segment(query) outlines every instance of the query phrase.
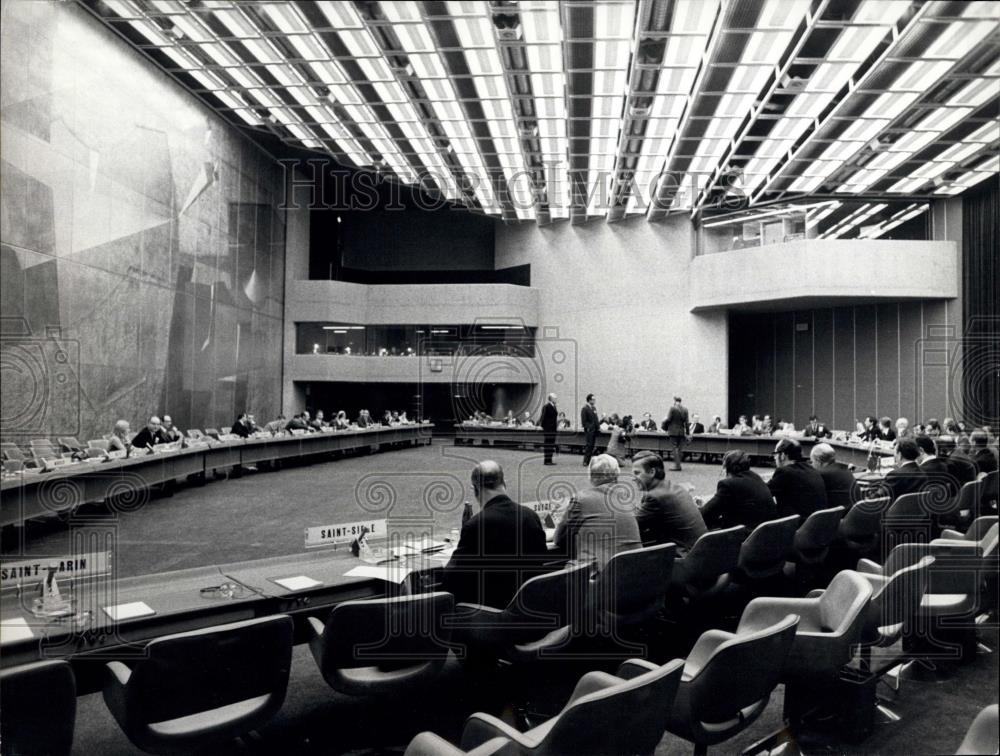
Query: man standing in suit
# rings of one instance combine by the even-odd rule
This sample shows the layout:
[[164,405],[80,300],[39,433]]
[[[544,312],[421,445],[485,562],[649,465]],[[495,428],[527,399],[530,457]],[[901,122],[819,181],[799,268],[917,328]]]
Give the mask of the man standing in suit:
[[592,488],[578,493],[571,499],[555,533],[555,545],[557,552],[581,563],[596,562],[598,571],[602,569],[615,554],[642,547],[639,528],[634,512],[625,510],[617,500],[614,485],[617,481],[620,467],[617,460],[610,455],[601,454],[594,457],[589,467],[589,477]]
[[822,478],[826,489],[828,507],[843,506],[846,513],[854,503],[857,497],[857,481],[847,465],[837,461],[835,450],[827,443],[818,443],[811,449],[810,456],[813,466]]
[[663,422],[662,428],[666,431],[673,448],[673,465],[671,469],[675,471],[680,471],[683,451],[683,447],[686,441],[686,432],[689,420],[688,410],[682,406],[681,397],[675,396],[674,403]]
[[632,473],[644,495],[636,513],[641,538],[644,546],[673,542],[678,546],[678,554],[685,554],[707,530],[703,518],[688,490],[665,478],[665,470],[662,457],[650,451],[640,451],[633,457]]
[[886,475],[881,485],[884,494],[889,496],[893,502],[904,494],[921,492],[926,477],[917,462],[920,455],[920,450],[915,440],[911,438],[904,438],[897,441],[895,450],[896,468]]
[[556,436],[558,425],[558,413],[556,403],[556,394],[550,393],[544,406],[543,406],[539,423],[544,435],[543,439],[544,461],[544,465],[554,465],[553,456],[556,444]]
[[483,461],[476,465],[471,474],[472,489],[482,509],[463,523],[459,542],[442,575],[443,590],[453,593],[457,601],[483,604],[497,608],[506,607],[524,581],[540,573],[548,554],[544,530],[537,513],[516,503],[507,495],[502,467],[494,461]]
[[593,394],[588,394],[586,398],[586,402],[581,411],[581,425],[585,433],[585,443],[583,465],[588,467],[594,453],[599,422],[598,416],[596,412],[596,401]]
[[809,462],[802,458],[802,448],[798,441],[790,438],[782,438],[773,450],[777,468],[774,474],[768,482],[768,487],[777,502],[778,518],[796,514],[804,521],[813,512],[827,507],[826,487],[822,478]]

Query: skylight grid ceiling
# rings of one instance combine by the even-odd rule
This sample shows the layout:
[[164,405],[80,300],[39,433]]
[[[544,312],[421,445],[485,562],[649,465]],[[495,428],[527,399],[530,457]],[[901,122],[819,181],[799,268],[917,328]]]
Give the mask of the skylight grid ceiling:
[[[832,198],[953,195],[998,172],[1000,141],[1000,1],[904,0],[613,0],[427,1],[77,0],[241,129],[270,133],[290,144],[330,154],[339,161],[442,194],[444,198],[507,220],[617,219],[644,213],[653,221],[672,211],[707,211],[734,186],[754,203],[811,195]],[[899,220],[877,209],[881,227]]]

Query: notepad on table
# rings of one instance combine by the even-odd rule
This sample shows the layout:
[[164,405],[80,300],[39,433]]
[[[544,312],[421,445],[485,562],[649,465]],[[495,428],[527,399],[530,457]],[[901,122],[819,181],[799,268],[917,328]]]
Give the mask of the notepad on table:
[[308,577],[300,575],[286,578],[271,578],[271,581],[286,589],[294,591],[306,589],[321,585],[321,582]]
[[389,566],[369,565],[363,564],[355,567],[344,574],[348,577],[364,577],[380,579],[391,582],[401,583],[411,574],[412,570],[397,566]]
[[140,601],[106,607],[104,607],[104,611],[113,621],[117,621],[152,615],[156,612],[144,602]]

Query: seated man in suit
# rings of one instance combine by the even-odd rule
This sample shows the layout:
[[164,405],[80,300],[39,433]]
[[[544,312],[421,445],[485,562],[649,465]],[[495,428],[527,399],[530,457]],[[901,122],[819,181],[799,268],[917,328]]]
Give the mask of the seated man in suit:
[[748,423],[747,415],[740,415],[737,423],[733,427],[734,434],[739,435],[752,435],[753,433],[752,427]]
[[557,527],[555,535],[555,545],[557,552],[581,563],[596,562],[597,569],[601,570],[612,556],[620,552],[641,548],[642,543],[635,514],[623,507],[616,494],[621,494],[614,487],[618,480],[619,464],[615,458],[605,453],[593,457],[589,466],[589,476],[592,488],[578,493],[571,499]]
[[943,461],[949,473],[957,483],[959,489],[966,483],[974,481],[977,476],[977,469],[972,460],[963,452],[957,449],[957,445],[955,437],[951,435],[942,435],[936,439],[938,455]]
[[836,453],[831,445],[824,443],[818,443],[811,449],[810,456],[812,464],[823,480],[826,490],[828,507],[844,506],[845,514],[859,497],[857,489],[857,481],[847,465],[836,460]]
[[691,421],[688,425],[687,433],[689,436],[699,434],[705,433],[705,426],[700,421],[699,414],[693,414],[691,417]]
[[230,431],[233,434],[243,438],[249,437],[251,431],[247,419],[247,413],[244,412],[239,414]]
[[709,529],[726,528],[742,525],[752,529],[761,523],[777,518],[777,510],[772,494],[762,479],[750,469],[751,464],[750,457],[743,450],[733,450],[726,453],[723,458],[722,466],[726,477],[718,481],[716,493],[701,509],[702,518]]
[[822,478],[809,461],[802,458],[802,447],[796,439],[784,438],[779,441],[774,450],[775,463],[777,468],[774,474],[768,482],[768,487],[775,499],[779,517],[797,514],[804,520],[814,512],[827,507],[826,487]]
[[896,420],[895,427],[896,427],[895,436],[897,439],[908,438],[913,438],[914,433],[910,426],[908,419],[904,417],[901,417]]
[[540,573],[549,554],[543,527],[537,513],[516,503],[507,495],[503,471],[498,463],[486,460],[476,465],[471,474],[473,493],[482,509],[463,524],[459,542],[442,575],[443,590],[453,593],[457,601],[484,604],[497,608],[505,608],[524,581]]
[[935,487],[943,490],[942,497],[953,497],[958,494],[959,484],[949,470],[944,460],[937,456],[937,449],[934,438],[924,434],[916,437],[915,439],[920,450],[920,454],[917,461],[925,477],[924,490],[930,490]]
[[690,493],[684,488],[665,478],[665,470],[662,457],[650,451],[642,451],[635,454],[632,463],[632,473],[644,496],[636,512],[642,544],[646,546],[674,542],[677,546],[678,554],[683,554],[692,547],[697,539],[707,531],[704,521]]
[[832,437],[832,431],[824,424],[819,422],[818,416],[812,415],[803,431],[803,437],[828,438]]
[[998,460],[996,454],[989,446],[989,435],[986,431],[980,430],[975,430],[970,435],[970,440],[972,447],[972,452],[971,456],[973,461],[976,465],[979,473],[989,473],[998,470]]
[[174,425],[172,419],[169,415],[164,415],[162,419],[161,435],[165,442],[170,442],[183,441],[185,437],[183,433],[177,428]]
[[887,474],[881,484],[881,495],[888,495],[894,501],[905,494],[918,492],[922,490],[926,477],[917,462],[920,455],[920,448],[912,437],[897,440],[895,450],[896,468]]
[[132,447],[137,448],[149,448],[156,444],[165,443],[162,433],[161,419],[157,416],[151,416],[148,421],[146,426],[132,439]]

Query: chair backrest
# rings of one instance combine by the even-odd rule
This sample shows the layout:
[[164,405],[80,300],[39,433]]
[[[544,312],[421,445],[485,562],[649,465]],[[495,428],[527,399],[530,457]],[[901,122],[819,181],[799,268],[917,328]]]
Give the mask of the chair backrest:
[[927,518],[931,515],[933,495],[930,491],[903,494],[894,501],[884,516],[888,519],[910,518],[921,519]]
[[12,473],[21,471],[24,467],[24,462],[20,460],[3,460],[2,464],[4,472]]
[[800,518],[797,514],[761,523],[751,532],[740,547],[739,567],[746,571],[751,571],[781,565],[793,548],[795,535]]
[[59,455],[54,446],[50,444],[33,444],[30,448],[32,455],[36,460],[45,458],[50,459],[58,457]]
[[99,448],[88,447],[86,450],[86,454],[88,458],[103,458],[105,453],[104,451]]
[[925,556],[916,563],[901,569],[888,576],[873,593],[869,607],[866,630],[872,633],[878,628],[906,623],[916,616],[929,583],[929,571],[935,560],[933,556]]
[[22,461],[26,458],[24,452],[15,443],[2,443],[2,451],[4,459]]
[[846,540],[854,542],[864,542],[870,540],[878,534],[884,514],[891,504],[890,496],[868,499],[862,499],[856,502],[844,516],[839,525],[839,535]]
[[[664,712],[669,710],[677,693],[683,671],[683,661],[678,659],[638,676],[609,686],[604,684],[610,676],[602,672],[589,672],[581,678],[570,701],[534,750],[534,754],[614,754],[651,753],[662,738],[665,727]],[[596,687],[601,689],[582,695],[577,693]]]
[[53,446],[51,439],[32,439],[28,441],[30,447],[43,446]]
[[220,433],[218,429],[212,428],[205,428],[205,435],[215,438],[217,440],[219,439]]
[[75,678],[69,663],[61,660],[49,660],[6,669],[0,672],[0,701],[4,710],[0,722],[0,739],[4,754],[27,754],[32,753],[56,755],[69,754],[72,747],[76,710],[76,691]]
[[790,614],[775,624],[750,633],[738,633],[735,637],[720,644],[692,678],[687,681],[692,717],[708,725],[738,720],[745,709],[766,700],[780,681],[786,658],[793,646],[799,619],[798,615]]
[[523,583],[504,611],[503,621],[508,622],[532,625],[543,631],[548,632],[572,624],[580,619],[580,614],[589,599],[591,564],[581,564],[531,578]]
[[676,544],[668,543],[621,552],[612,557],[594,580],[592,586],[592,596],[597,606],[620,615],[634,613],[655,604],[661,604],[666,593],[676,553]]
[[186,435],[191,439],[195,439],[202,438],[203,434],[201,430],[197,429],[187,429]]
[[984,480],[975,480],[965,483],[960,489],[955,509],[959,512],[966,511],[974,513],[978,512],[979,507],[979,503],[982,498],[985,485]]
[[997,524],[1000,520],[997,516],[984,516],[976,519],[971,523],[963,538],[968,541],[980,541],[993,525]]
[[741,525],[721,530],[707,532],[700,536],[685,556],[674,562],[671,578],[671,582],[679,585],[688,584],[696,585],[714,581],[717,577],[735,569],[738,563],[741,545],[747,537],[748,529]]
[[327,618],[323,635],[323,648],[319,663],[322,671],[404,663],[413,664],[447,657],[450,631],[442,620],[454,610],[454,597],[449,592],[430,593],[381,599],[349,601],[338,604]]
[[270,694],[283,700],[290,670],[293,636],[293,620],[285,614],[168,636],[153,640],[146,646],[146,654],[134,667],[126,687],[132,713],[136,722],[153,723],[175,719]]
[[102,451],[108,451],[109,447],[109,441],[106,439],[91,439],[93,440],[88,440],[87,445],[89,449],[96,449]]
[[872,595],[873,590],[869,582],[856,572],[851,570],[844,570],[835,575],[819,599],[819,620],[822,631],[845,637],[852,643],[856,641],[863,627],[864,613]]
[[977,714],[960,746],[956,752],[957,756],[964,756],[976,754],[995,754],[1000,753],[997,744],[1000,737],[1000,706],[994,704],[984,708]]
[[824,549],[830,545],[837,537],[840,522],[844,513],[844,507],[839,506],[815,511],[809,515],[795,533],[794,544],[795,549],[800,551]]
[[64,451],[79,451],[83,448],[78,440],[74,437],[58,437],[57,440]]

